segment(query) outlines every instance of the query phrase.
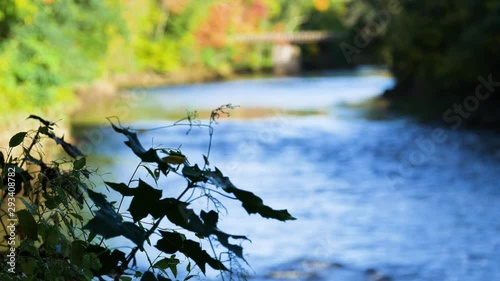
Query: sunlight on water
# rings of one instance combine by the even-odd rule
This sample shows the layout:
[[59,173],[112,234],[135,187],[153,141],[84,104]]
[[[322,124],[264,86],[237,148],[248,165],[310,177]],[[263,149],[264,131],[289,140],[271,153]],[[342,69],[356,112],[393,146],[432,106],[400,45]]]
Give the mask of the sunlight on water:
[[[346,77],[293,78],[243,81],[163,88],[151,90],[151,100],[140,106],[148,106],[149,102],[162,105],[167,110],[172,108],[209,109],[229,102],[246,107],[272,107],[285,109],[326,108],[328,114],[311,116],[293,116],[279,113],[265,118],[223,120],[216,126],[211,159],[236,184],[261,196],[267,204],[277,208],[287,208],[299,220],[285,223],[259,219],[256,215],[249,216],[235,203],[228,203],[229,215],[223,217],[220,227],[230,233],[248,235],[253,243],[244,243],[246,257],[255,272],[251,280],[392,280],[425,281],[434,280],[473,281],[500,280],[500,204],[500,191],[497,177],[500,172],[500,140],[498,136],[477,132],[460,132],[443,128],[447,138],[444,142],[431,144],[424,151],[414,141],[428,138],[435,127],[404,119],[370,120],[359,117],[359,109],[339,108],[341,104],[359,102],[375,96],[394,84],[390,78],[379,76],[353,76]],[[178,147],[181,143],[184,154],[192,155],[191,163],[202,162],[201,154],[206,152],[208,137],[206,130],[196,128],[186,137],[186,128],[175,128],[164,131],[154,131],[139,135],[145,144]],[[107,155],[114,160],[111,166],[102,168],[113,173],[106,178],[123,181],[118,175],[131,174],[138,161],[124,145],[121,136],[106,129],[106,137],[98,154]],[[169,124],[168,121],[149,120],[130,124],[135,127],[148,128]],[[408,166],[407,159],[418,152],[420,156],[419,163]]]

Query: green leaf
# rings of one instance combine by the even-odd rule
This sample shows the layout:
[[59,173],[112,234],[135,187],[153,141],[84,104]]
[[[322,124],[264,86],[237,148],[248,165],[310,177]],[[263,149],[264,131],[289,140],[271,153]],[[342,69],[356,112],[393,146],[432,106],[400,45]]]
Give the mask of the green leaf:
[[86,247],[87,243],[83,241],[79,240],[76,240],[72,242],[71,247],[71,254],[70,258],[72,263],[78,266],[81,266],[83,262],[83,256],[86,252]]
[[22,143],[27,133],[28,132],[19,132],[12,137],[9,142],[9,147],[13,147],[17,146]]
[[75,170],[79,170],[85,167],[86,163],[86,159],[85,157],[81,157],[81,158],[74,161],[73,163],[73,167]]
[[151,206],[158,202],[162,196],[162,191],[157,189],[152,188],[152,187],[143,181],[139,179],[139,184],[136,191],[134,196],[131,202],[128,210],[133,217],[134,223],[146,217],[151,211]]
[[142,272],[138,271],[137,270],[134,276],[136,278],[141,277],[142,276]]
[[26,274],[26,275],[31,276],[34,274],[37,267],[37,262],[36,260],[32,258],[27,258],[29,259],[22,259],[21,263],[20,261],[22,271]]
[[126,281],[130,281],[133,279],[130,277],[122,276],[121,275],[120,280]]
[[19,225],[23,234],[25,234],[27,238],[36,241],[38,237],[37,229],[37,225],[35,220],[31,213],[27,210],[21,210],[17,212],[17,216],[19,221]]
[[141,166],[144,167],[147,171],[151,177],[152,177],[156,184],[157,184],[158,179],[159,175],[158,173],[158,176],[156,175],[155,174],[148,166],[144,165]]
[[165,258],[160,260],[153,265],[153,268],[157,268],[161,270],[165,270],[169,267],[170,263],[170,262],[168,258]]
[[282,221],[291,220],[295,220],[295,218],[289,214],[288,210],[275,210],[268,206],[263,204],[263,200],[251,192],[239,189],[234,186],[231,182],[228,177],[224,177],[222,173],[216,167],[214,171],[206,171],[205,174],[211,183],[216,186],[221,188],[228,193],[234,194],[237,199],[242,202],[243,207],[249,214],[256,213],[260,215],[265,218],[271,218],[276,219]]
[[180,262],[180,260],[176,258],[175,259],[175,255],[173,255],[169,258],[164,258],[157,262],[153,265],[153,268],[157,268],[161,270],[166,273],[166,270],[167,268],[171,270],[174,275],[174,277],[177,277],[177,266]]
[[56,201],[57,200],[53,197],[52,197],[45,193],[43,196],[46,197],[45,195],[47,195],[46,202],[45,200],[45,205],[49,210],[53,210],[53,209],[57,208],[58,204]]
[[74,213],[70,213],[68,214],[81,221],[82,221],[84,220],[82,216],[78,214]]

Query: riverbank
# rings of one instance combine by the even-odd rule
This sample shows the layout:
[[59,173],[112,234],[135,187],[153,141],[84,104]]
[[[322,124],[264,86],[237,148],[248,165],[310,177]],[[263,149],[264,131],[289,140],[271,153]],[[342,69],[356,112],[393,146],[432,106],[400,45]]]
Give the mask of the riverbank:
[[[105,117],[112,116],[116,116],[125,121],[129,120],[138,119],[145,115],[151,116],[151,111],[162,112],[158,117],[161,118],[172,119],[184,117],[187,112],[183,109],[179,112],[164,112],[161,107],[155,108],[150,108],[147,113],[136,108],[136,103],[144,101],[147,97],[141,93],[141,89],[151,89],[156,87],[182,85],[205,83],[219,81],[224,81],[269,75],[266,73],[252,73],[248,72],[230,73],[223,74],[203,69],[194,69],[192,70],[184,70],[166,74],[148,73],[138,73],[116,74],[104,79],[98,80],[89,85],[81,86],[75,88],[75,93],[77,97],[79,106],[71,112],[72,124],[97,124],[105,121]],[[131,94],[132,88],[135,94]]]
[[500,132],[500,113],[497,109],[500,105],[500,96],[496,94],[493,86],[488,84],[489,78],[482,77],[477,83],[464,83],[459,87],[451,88],[440,85],[430,85],[424,86],[420,85],[416,87],[397,84],[393,89],[388,90],[383,93],[382,98],[386,99],[390,105],[388,109],[396,113],[414,117],[423,122],[436,122],[453,129],[483,129],[498,132]]
[[[305,72],[300,76],[277,77],[265,72],[256,73],[242,72],[224,76],[205,72],[178,73],[165,77],[166,76],[140,74],[130,79],[121,76],[113,82],[99,82],[84,91],[78,91],[83,106],[72,114],[72,121],[74,125],[90,125],[106,123],[106,116],[118,116],[123,122],[142,120],[176,120],[186,117],[187,110],[196,111],[198,119],[209,118],[212,110],[217,107],[229,103],[239,105],[239,101],[244,95],[235,94],[249,90],[244,87],[239,87],[238,84],[248,80],[256,81],[261,79],[273,84],[293,84],[303,79],[310,81],[332,77],[373,76],[390,77],[390,75],[385,69],[377,67],[362,67],[355,71],[339,70],[327,72]],[[276,116],[277,113],[294,116],[313,115],[327,115],[330,110],[327,105],[318,109],[302,109],[280,111],[281,102],[275,102],[271,99],[265,108],[246,105],[231,111],[231,119],[246,119]],[[175,85],[183,85],[183,87],[194,87],[195,92],[199,92],[199,97],[185,104],[172,106],[185,98],[180,95],[175,94],[177,87],[172,88],[173,95],[162,96],[162,100],[156,100],[154,95],[149,93],[158,91],[163,87],[168,87]],[[384,101],[373,101],[357,105],[364,108],[373,107],[368,113],[375,119],[383,118]],[[216,81],[232,81],[227,91],[218,93],[204,93],[215,85],[209,83]],[[209,87],[198,87],[197,83],[208,83]],[[213,95],[205,102],[199,102],[207,98],[207,94]],[[214,99],[221,100],[218,104],[211,103]],[[169,103],[168,99],[172,99]]]

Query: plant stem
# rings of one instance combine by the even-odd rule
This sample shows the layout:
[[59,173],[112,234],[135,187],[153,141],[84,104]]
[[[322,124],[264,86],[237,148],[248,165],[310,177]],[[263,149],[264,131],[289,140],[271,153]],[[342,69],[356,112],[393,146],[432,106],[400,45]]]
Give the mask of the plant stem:
[[[136,167],[127,185],[129,187],[130,187],[130,183],[131,184],[134,177],[142,163],[142,160]],[[118,214],[119,212],[121,207],[125,196],[122,195],[117,211]]]
[[[41,127],[39,127],[39,129],[38,129],[36,134],[26,152],[27,154],[28,157],[39,136],[40,132],[39,130],[40,130]],[[26,157],[24,157],[21,162],[19,166],[20,168],[25,163]]]
[[[125,262],[120,266],[118,274],[116,275],[114,279],[115,281],[119,281],[121,276],[128,267],[128,265],[135,256],[137,252],[140,248],[139,246],[136,246],[131,252],[128,256]],[[155,231],[159,226],[161,222],[164,217],[160,217],[155,223],[149,230],[146,234],[145,236],[145,240],[147,240]]]

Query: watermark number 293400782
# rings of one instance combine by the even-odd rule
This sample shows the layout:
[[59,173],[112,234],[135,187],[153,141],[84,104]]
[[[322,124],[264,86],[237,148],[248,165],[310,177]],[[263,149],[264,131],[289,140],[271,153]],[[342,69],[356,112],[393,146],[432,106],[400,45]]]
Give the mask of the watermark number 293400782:
[[7,243],[9,247],[7,257],[8,271],[11,273],[15,273],[16,257],[16,250],[15,246],[16,240],[16,226],[17,222],[16,213],[16,200],[15,196],[16,192],[16,188],[15,167],[9,167],[7,171],[7,211],[8,215],[6,231],[7,239],[8,239]]

